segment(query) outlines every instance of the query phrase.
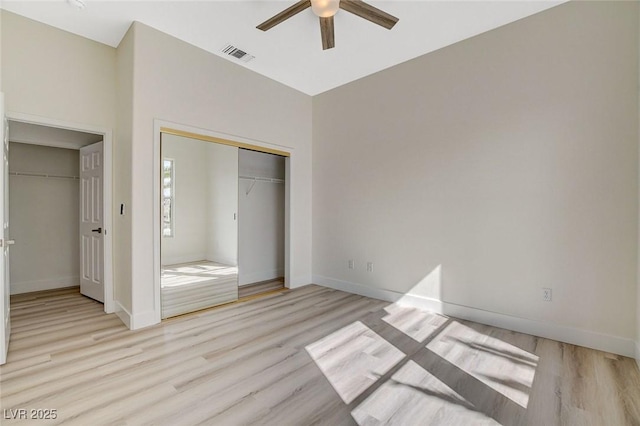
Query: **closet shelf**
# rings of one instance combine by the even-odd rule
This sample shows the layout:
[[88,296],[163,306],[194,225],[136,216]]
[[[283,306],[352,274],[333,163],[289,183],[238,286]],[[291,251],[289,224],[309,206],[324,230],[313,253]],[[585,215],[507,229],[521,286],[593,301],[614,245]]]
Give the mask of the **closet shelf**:
[[265,177],[251,176],[244,176],[240,175],[239,179],[249,180],[253,181],[250,187],[246,190],[246,195],[249,195],[256,183],[256,182],[273,183],[284,184],[286,180],[282,179]]
[[284,179],[272,178],[267,177],[249,176],[239,176],[240,179],[250,180],[263,182],[274,183],[284,183],[285,181]]
[[74,179],[78,180],[80,176],[74,176],[60,175],[50,174],[38,173],[22,172],[10,171],[8,174],[12,176],[19,176],[38,177],[49,178],[70,179]]

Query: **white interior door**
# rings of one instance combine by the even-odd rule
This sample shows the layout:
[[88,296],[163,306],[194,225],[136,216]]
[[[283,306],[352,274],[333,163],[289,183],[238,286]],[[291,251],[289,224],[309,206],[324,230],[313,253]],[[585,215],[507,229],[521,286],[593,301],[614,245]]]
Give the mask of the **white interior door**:
[[0,198],[0,251],[2,259],[0,259],[0,280],[1,284],[0,299],[0,315],[2,323],[0,326],[0,364],[6,363],[10,334],[10,290],[9,267],[9,246],[14,242],[7,239],[9,236],[8,206],[8,151],[9,147],[8,134],[8,123],[5,116],[4,109],[4,95],[0,92],[0,116],[2,120],[2,124],[0,127],[0,132],[3,148],[2,162],[0,160],[0,187],[2,191]]
[[103,203],[103,142],[99,142],[80,149],[80,290],[83,295],[104,303],[104,242]]

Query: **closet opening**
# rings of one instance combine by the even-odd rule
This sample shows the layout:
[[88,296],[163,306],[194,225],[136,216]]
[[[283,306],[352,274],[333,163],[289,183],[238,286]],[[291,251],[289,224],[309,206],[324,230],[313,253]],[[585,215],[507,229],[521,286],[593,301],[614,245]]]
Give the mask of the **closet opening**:
[[9,233],[14,241],[9,259],[10,293],[17,294],[79,286],[81,294],[105,304],[105,234],[110,231],[104,219],[104,135],[18,121],[9,120],[8,199]]
[[239,278],[239,298],[247,297],[284,288],[284,274],[285,196],[285,157],[241,148],[239,152],[239,192],[238,196],[239,238]]
[[163,128],[160,133],[159,178],[159,268],[160,312],[163,319],[273,292],[285,290],[286,280],[285,262],[286,252],[286,153],[228,140]]

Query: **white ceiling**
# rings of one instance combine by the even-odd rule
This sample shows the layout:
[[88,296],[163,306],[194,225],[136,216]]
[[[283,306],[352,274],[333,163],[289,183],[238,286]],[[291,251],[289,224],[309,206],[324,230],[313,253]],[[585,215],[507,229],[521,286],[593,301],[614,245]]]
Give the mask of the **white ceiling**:
[[2,8],[111,46],[116,47],[133,21],[138,21],[206,50],[222,56],[221,49],[229,43],[257,57],[248,63],[224,56],[240,65],[310,95],[315,95],[470,37],[531,15],[564,2],[566,0],[490,1],[428,1],[424,0],[368,1],[373,5],[399,18],[399,22],[391,31],[342,10],[335,15],[335,32],[336,48],[322,51],[318,19],[309,8],[265,33],[254,27],[298,0],[220,1],[102,1],[86,0],[86,9],[79,10],[69,5],[66,0],[32,1],[1,0]]
[[9,121],[9,141],[14,142],[50,146],[69,149],[79,149],[84,146],[103,140],[103,136],[89,133],[45,126],[15,121]]

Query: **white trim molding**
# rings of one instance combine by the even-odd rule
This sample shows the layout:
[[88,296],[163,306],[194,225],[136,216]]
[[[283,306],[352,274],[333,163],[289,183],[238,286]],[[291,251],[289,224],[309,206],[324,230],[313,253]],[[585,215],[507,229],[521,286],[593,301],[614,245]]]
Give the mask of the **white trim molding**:
[[144,328],[159,323],[156,319],[156,315],[155,311],[150,311],[144,312],[140,314],[133,315],[117,301],[115,301],[115,307],[116,305],[115,313],[121,320],[126,326],[130,330],[135,330]]
[[148,311],[136,314],[131,317],[131,323],[129,329],[132,330],[136,330],[151,326],[156,324],[159,322],[156,317],[156,313],[154,309],[153,311]]
[[131,330],[131,325],[132,321],[131,320],[132,316],[130,312],[121,305],[119,301],[115,301],[115,313],[121,320],[125,325],[127,328]]
[[639,369],[640,369],[640,341],[636,342],[635,343],[635,359]]
[[292,289],[302,287],[308,285],[312,283],[312,277],[309,275],[299,275],[301,276],[291,277],[288,281],[285,276],[285,287]]
[[315,284],[339,290],[425,310],[429,310],[441,314],[536,336],[635,358],[640,366],[640,346],[631,339],[602,333],[503,314],[414,295],[404,294],[398,292],[366,286],[361,284],[339,280],[314,274],[313,280]]

